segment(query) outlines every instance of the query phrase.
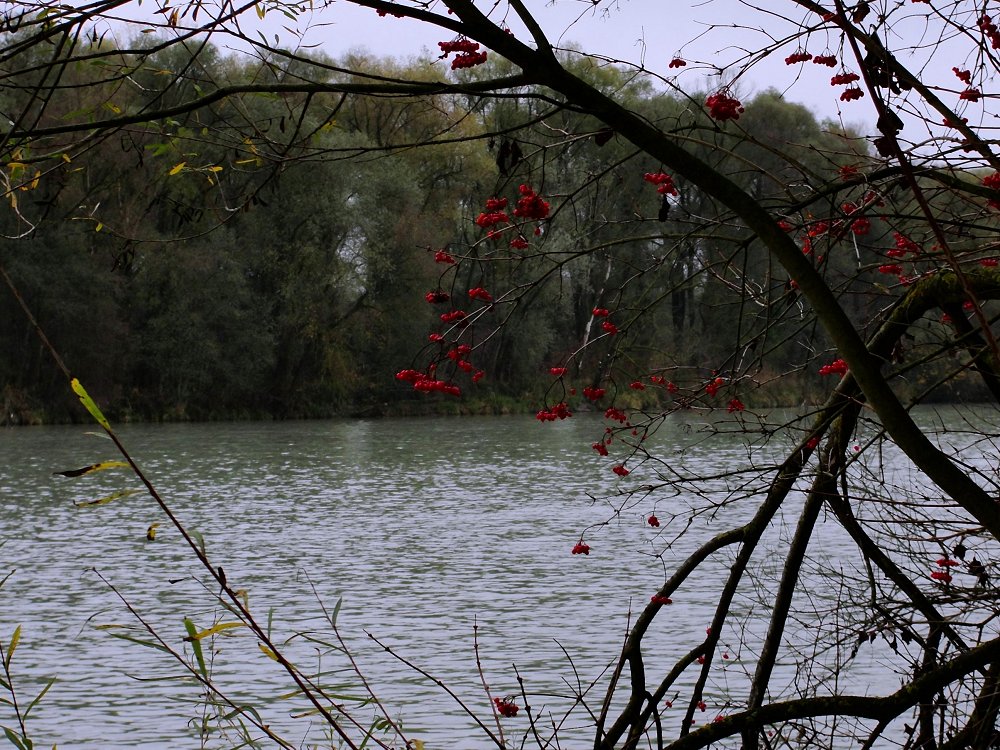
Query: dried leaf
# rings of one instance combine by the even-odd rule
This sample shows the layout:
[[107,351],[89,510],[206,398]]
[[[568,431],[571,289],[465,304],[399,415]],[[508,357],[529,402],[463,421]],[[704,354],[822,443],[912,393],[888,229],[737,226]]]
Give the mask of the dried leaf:
[[77,469],[54,472],[52,473],[55,475],[73,478],[100,471],[116,468],[126,468],[130,464],[120,461],[107,461],[94,464]]

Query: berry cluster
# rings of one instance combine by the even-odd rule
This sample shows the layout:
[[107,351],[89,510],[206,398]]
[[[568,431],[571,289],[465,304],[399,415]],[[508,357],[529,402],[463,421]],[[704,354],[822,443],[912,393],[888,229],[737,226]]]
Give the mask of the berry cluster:
[[[910,252],[916,254],[922,251],[921,247],[915,242],[898,232],[894,232],[895,250],[899,251],[903,254]],[[902,255],[892,255],[893,250],[889,252],[890,257],[902,257]]]
[[438,42],[438,45],[442,52],[442,59],[453,53],[457,54],[452,60],[451,67],[454,70],[473,67],[485,63],[488,55],[485,50],[480,51],[480,44],[463,37],[455,40]]
[[626,423],[627,418],[626,414],[620,409],[613,407],[609,407],[606,411],[604,416],[607,419],[620,422],[622,424]]
[[550,204],[535,193],[529,185],[523,184],[519,186],[519,191],[522,197],[518,201],[513,213],[516,217],[520,218],[538,220],[544,219],[548,216],[550,209]]
[[560,402],[550,409],[545,409],[539,410],[536,414],[536,419],[542,422],[560,420],[572,417],[572,413],[569,409],[568,405],[564,402]]
[[984,13],[980,18],[977,24],[987,38],[989,38],[993,49],[1000,49],[1000,29],[992,22],[991,17]]
[[860,76],[858,74],[851,72],[845,72],[834,75],[831,79],[830,85],[833,86],[850,84],[860,80]]
[[480,49],[480,44],[468,39],[463,36],[455,40],[438,42],[438,45],[444,57],[451,53],[467,54],[475,52]]
[[499,211],[483,212],[479,214],[475,221],[476,224],[482,228],[487,229],[499,224],[508,224],[510,220],[506,213]]
[[844,359],[838,358],[834,362],[822,366],[819,371],[819,375],[827,375],[836,374],[843,375],[848,372],[848,366]]
[[512,699],[508,698],[504,698],[494,697],[493,699],[497,712],[503,717],[508,718],[516,716],[519,710],[519,706],[514,703]]
[[962,70],[957,67],[953,67],[952,69],[954,73],[959,80],[968,85],[971,85],[971,71],[967,69]]
[[718,121],[737,120],[745,110],[738,99],[732,97],[724,90],[712,94],[706,98],[705,104],[709,109],[709,113],[712,118]]
[[721,377],[716,377],[705,386],[705,390],[708,395],[714,397],[718,391],[725,383],[725,379]]
[[678,195],[678,191],[675,186],[672,177],[668,174],[660,172],[658,173],[648,173],[644,174],[643,179],[648,182],[657,186],[657,192],[664,195]]
[[[993,190],[1000,191],[1000,172],[995,172],[982,178],[982,184],[987,187]],[[993,198],[988,200],[988,205],[992,208],[1000,210],[1000,198]]]
[[455,384],[433,378],[433,368],[431,368],[431,374],[425,374],[416,370],[410,369],[399,371],[396,375],[397,380],[413,383],[413,389],[423,393],[435,392],[439,392],[455,396],[461,396],[461,389]]
[[454,70],[474,67],[486,62],[488,56],[485,50],[480,52],[475,52],[459,54],[452,60],[451,67]]

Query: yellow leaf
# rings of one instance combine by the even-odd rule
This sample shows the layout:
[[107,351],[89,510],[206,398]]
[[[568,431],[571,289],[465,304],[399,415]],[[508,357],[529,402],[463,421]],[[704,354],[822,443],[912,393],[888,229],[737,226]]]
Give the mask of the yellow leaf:
[[122,461],[107,461],[94,464],[77,469],[54,472],[54,475],[58,475],[73,478],[96,472],[114,468],[127,468],[129,464]]
[[76,377],[71,380],[72,390],[76,393],[83,405],[94,419],[106,430],[110,432],[110,425],[99,408]]
[[119,499],[133,495],[142,492],[138,489],[132,489],[128,490],[121,490],[114,492],[109,495],[93,500],[74,504],[78,507],[85,507],[103,505]]
[[14,631],[7,649],[4,662],[6,668],[8,669],[14,652],[19,642],[21,634],[21,627],[19,624]]
[[171,176],[175,175],[181,172],[185,167],[187,162],[181,162],[173,167],[169,172],[168,175]]
[[255,6],[256,13],[261,20],[265,17],[266,11],[262,5],[258,3]]
[[244,589],[237,589],[234,593],[242,599],[245,609],[249,609],[248,592]]
[[240,627],[245,627],[245,624],[240,622],[225,622],[216,624],[212,627],[185,637],[184,640],[190,642],[190,641],[201,640],[207,637],[212,636],[224,631]]
[[208,167],[208,171],[213,172],[218,172],[223,171],[223,167],[222,166],[214,165],[216,166],[212,166]]
[[272,660],[277,661],[277,655],[270,649],[262,643],[258,643],[258,646],[261,651]]
[[160,524],[158,522],[150,525],[147,529],[146,533],[146,537],[147,541],[155,541],[156,535],[156,531]]
[[95,232],[100,232],[103,228],[104,226],[102,222],[97,222],[95,229]]
[[67,163],[71,163],[71,158],[68,154],[64,153],[61,156],[62,160]]

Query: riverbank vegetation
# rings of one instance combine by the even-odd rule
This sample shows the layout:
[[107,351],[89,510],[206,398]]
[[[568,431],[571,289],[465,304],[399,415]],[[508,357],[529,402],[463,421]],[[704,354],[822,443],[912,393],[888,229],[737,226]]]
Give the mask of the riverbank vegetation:
[[[745,402],[755,406],[817,402],[824,388],[817,366],[830,344],[806,315],[799,295],[758,249],[735,265],[726,211],[678,175],[670,193],[642,178],[656,165],[584,112],[551,109],[530,97],[472,103],[461,91],[417,98],[371,99],[328,93],[270,93],[267,86],[289,80],[277,54],[251,60],[223,56],[209,44],[194,52],[178,47],[123,57],[130,86],[103,66],[77,65],[63,73],[66,97],[40,114],[37,127],[169,106],[234,87],[263,88],[100,139],[39,170],[26,147],[10,155],[11,208],[3,217],[8,272],[52,341],[116,420],[168,420],[535,411],[544,399],[547,373],[577,351],[568,380],[581,389],[610,376],[609,354],[594,307],[644,317],[628,336],[630,365],[637,373],[669,368],[673,382],[688,387],[740,367],[730,352],[748,332],[735,331],[731,272],[788,312],[768,334],[769,358],[753,368]],[[691,105],[705,94],[674,92],[633,77],[627,69],[564,57],[571,71],[692,142],[695,152],[766,204],[783,205],[791,182],[836,180],[820,201],[786,217],[823,260],[830,283],[843,289],[849,313],[859,323],[891,277],[879,272],[894,236],[912,233],[899,206],[866,205],[861,181],[876,178],[881,167],[866,139],[768,90],[745,102],[738,133],[717,129],[708,113]],[[425,292],[443,287],[456,298],[475,286],[518,288],[545,276],[510,314],[510,323],[476,349],[487,376],[463,400],[421,397],[391,376],[412,364],[415,342],[427,335],[446,306],[426,303]],[[80,419],[12,296],[0,298],[2,422],[15,423]],[[541,181],[559,208],[544,222],[545,256],[517,250],[501,264],[463,267],[456,275],[435,254],[480,255],[479,197],[520,180]],[[350,69],[397,78],[420,78],[435,61],[404,62],[355,55],[340,61],[302,59],[311,81],[351,84]],[[973,378],[958,378],[935,397],[980,400],[985,392]],[[629,406],[664,406],[673,399],[662,390],[626,395]],[[921,366],[905,384],[915,392],[942,376],[939,366]],[[511,74],[509,64],[491,62],[462,77],[469,81]],[[5,112],[23,108],[30,91],[6,90]],[[107,42],[86,42],[78,54],[103,58]],[[39,50],[30,50],[10,60],[31,71]],[[154,50],[166,41],[150,37],[137,45]],[[847,196],[862,205],[841,211]]]

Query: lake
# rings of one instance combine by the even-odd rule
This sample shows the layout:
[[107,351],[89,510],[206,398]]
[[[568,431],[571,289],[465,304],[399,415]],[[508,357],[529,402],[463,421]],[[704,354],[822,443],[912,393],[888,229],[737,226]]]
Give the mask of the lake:
[[[590,448],[605,426],[594,414],[543,425],[529,416],[353,421],[129,425],[119,429],[124,442],[184,523],[203,535],[212,563],[224,565],[231,587],[246,590],[252,613],[267,622],[303,672],[322,670],[333,692],[356,696],[360,688],[343,659],[309,642],[307,635],[331,639],[317,595],[329,611],[341,600],[338,625],[364,674],[408,735],[433,748],[489,748],[490,743],[457,704],[427,679],[371,643],[366,632],[453,688],[460,698],[495,729],[475,661],[474,625],[485,678],[496,696],[521,696],[516,675],[522,676],[534,712],[560,720],[581,692],[595,711],[603,699],[602,674],[619,650],[630,621],[662,583],[671,566],[702,541],[752,514],[754,487],[724,477],[712,483],[719,501],[685,528],[682,518],[708,501],[667,489],[630,497],[618,491],[656,481],[656,470],[711,472],[773,461],[799,434],[779,433],[750,450],[742,434],[706,434],[707,416],[675,414],[646,442],[666,463],[638,465],[623,479],[610,470],[624,456],[601,458]],[[110,583],[167,641],[182,650],[185,616],[204,629],[224,616],[193,557],[152,501],[142,493],[98,506],[75,506],[138,484],[127,472],[114,469],[70,480],[52,473],[117,458],[111,443],[88,427],[42,427],[0,430],[0,577],[14,571],[0,591],[0,635],[6,644],[18,623],[23,633],[12,667],[21,702],[53,675],[58,679],[28,722],[37,747],[234,747],[234,735],[200,735],[198,725],[206,710],[198,687],[168,655],[112,636],[141,631]],[[290,693],[289,680],[244,630],[233,629],[206,648],[215,679],[236,702],[258,705],[267,722],[296,746],[330,746],[314,717],[290,718],[309,709]],[[648,670],[675,660],[704,637],[718,583],[732,558],[729,552],[717,556],[698,579],[678,592],[647,638]],[[725,710],[754,664],[734,633],[722,637],[728,658],[708,688],[706,718]],[[874,656],[857,660],[849,677],[872,693],[896,689],[899,679]],[[857,556],[833,523],[813,557],[823,565]],[[565,748],[593,743],[587,715],[577,708],[561,729]],[[766,586],[737,600],[737,615],[749,617]],[[766,545],[775,551],[787,544],[788,528],[776,527]],[[526,730],[523,717],[503,721],[515,739]],[[582,533],[592,549],[589,556],[569,554]],[[764,557],[758,570],[765,578],[781,561]],[[779,666],[775,684],[796,679]],[[146,529],[160,522],[155,542],[146,541]],[[646,523],[651,512],[663,522],[658,529]],[[837,597],[819,586],[810,596]],[[677,687],[691,688],[694,670]],[[725,417],[724,430],[736,427],[735,417]],[[372,719],[374,708],[366,707],[357,716]],[[799,500],[785,511],[795,519]]]

